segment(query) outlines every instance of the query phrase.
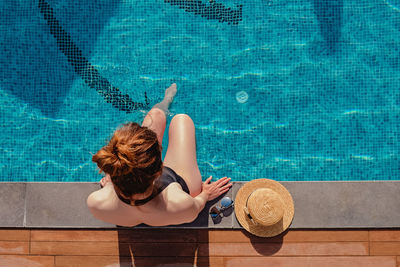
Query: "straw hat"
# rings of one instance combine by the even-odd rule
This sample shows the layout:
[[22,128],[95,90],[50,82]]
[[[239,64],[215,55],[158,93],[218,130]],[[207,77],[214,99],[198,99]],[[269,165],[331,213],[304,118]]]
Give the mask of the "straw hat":
[[278,182],[270,179],[257,179],[246,183],[241,187],[236,195],[235,202],[235,211],[236,217],[240,224],[249,232],[257,236],[264,237],[270,237],[278,235],[287,229],[291,223],[294,215],[294,205],[292,197],[288,190]]

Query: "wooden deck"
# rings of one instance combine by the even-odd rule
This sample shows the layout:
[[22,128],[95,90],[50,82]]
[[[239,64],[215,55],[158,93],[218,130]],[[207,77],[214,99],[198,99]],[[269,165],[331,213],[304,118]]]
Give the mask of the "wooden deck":
[[86,266],[159,266],[164,264],[168,266],[238,266],[242,267],[269,266],[325,266],[400,267],[400,230],[291,230],[283,235],[270,239],[257,238],[239,230],[183,230],[179,229],[167,230],[146,229],[128,230],[70,230],[0,229],[0,266],[57,266]]

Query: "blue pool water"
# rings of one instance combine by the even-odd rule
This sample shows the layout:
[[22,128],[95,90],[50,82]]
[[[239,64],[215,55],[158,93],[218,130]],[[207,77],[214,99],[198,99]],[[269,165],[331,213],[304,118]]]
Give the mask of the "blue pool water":
[[[397,0],[364,0],[360,1],[338,0],[316,0],[182,1],[105,1],[97,0],[63,1],[48,0],[14,1],[0,0],[0,128],[0,181],[97,181],[100,177],[90,156],[103,146],[116,127],[125,121],[142,121],[145,112],[162,98],[164,89],[174,82],[178,84],[178,93],[171,108],[171,114],[186,113],[192,117],[196,126],[199,166],[203,176],[229,176],[236,180],[248,180],[263,177],[279,180],[399,180],[400,176],[400,12]],[[167,138],[162,145],[167,147]]]

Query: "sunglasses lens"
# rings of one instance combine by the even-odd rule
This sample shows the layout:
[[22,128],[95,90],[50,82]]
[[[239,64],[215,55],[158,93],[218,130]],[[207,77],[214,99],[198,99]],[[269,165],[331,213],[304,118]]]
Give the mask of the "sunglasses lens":
[[213,207],[210,211],[211,218],[212,217],[214,218],[218,216],[220,212],[218,208],[217,207]]
[[218,214],[216,213],[210,213],[211,217],[214,218],[218,217]]
[[224,208],[230,208],[228,207],[232,206],[233,202],[231,198],[227,197],[224,197],[221,201],[221,206]]

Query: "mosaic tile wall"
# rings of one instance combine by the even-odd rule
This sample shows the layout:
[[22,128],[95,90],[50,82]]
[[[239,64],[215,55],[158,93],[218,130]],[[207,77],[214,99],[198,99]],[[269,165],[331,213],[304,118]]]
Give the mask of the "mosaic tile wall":
[[[395,0],[364,0],[356,3],[346,0],[281,1],[277,0],[232,1],[213,0],[179,1],[70,1],[36,0],[22,2],[0,1],[0,64],[0,124],[2,135],[0,143],[0,181],[96,181],[101,178],[91,160],[91,155],[104,145],[117,126],[128,121],[141,121],[148,110],[163,97],[163,90],[174,82],[178,84],[178,93],[172,106],[169,120],[176,113],[188,113],[196,124],[199,167],[204,176],[230,176],[235,180],[247,180],[264,177],[280,180],[399,180],[400,102],[400,9]],[[164,137],[163,147],[169,144]]]

